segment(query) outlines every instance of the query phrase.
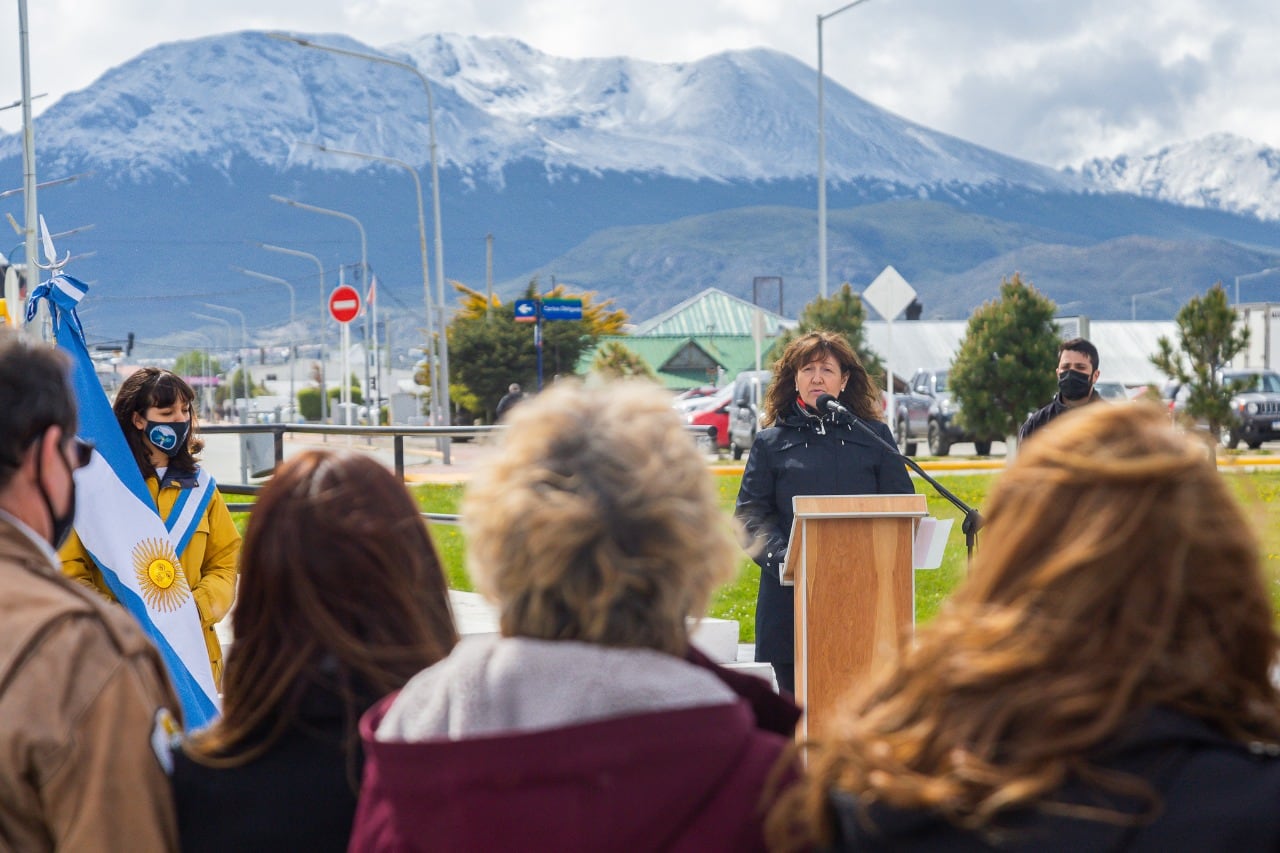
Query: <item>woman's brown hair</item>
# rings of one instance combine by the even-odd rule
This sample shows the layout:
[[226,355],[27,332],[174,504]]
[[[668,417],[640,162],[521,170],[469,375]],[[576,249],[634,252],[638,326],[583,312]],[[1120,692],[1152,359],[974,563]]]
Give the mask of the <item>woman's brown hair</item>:
[[150,446],[143,432],[135,426],[131,417],[136,414],[145,419],[147,410],[153,407],[164,408],[181,404],[189,405],[191,412],[189,439],[176,455],[172,457],[169,464],[180,471],[194,471],[198,464],[197,454],[203,449],[203,441],[197,435],[198,425],[194,391],[188,383],[173,372],[155,367],[142,367],[124,380],[113,403],[113,412],[144,477],[153,476],[156,472],[150,458]]
[[[1072,777],[1157,805],[1154,791],[1139,778],[1106,772],[1090,763],[1092,755],[1150,708],[1163,707],[1203,720],[1236,741],[1280,741],[1280,698],[1270,676],[1278,645],[1254,531],[1202,445],[1172,428],[1162,410],[1142,404],[1096,404],[1058,418],[1032,441],[997,482],[983,511],[987,522],[970,577],[892,669],[873,680],[811,757],[812,777],[789,793],[770,818],[771,837],[776,847],[799,846],[831,838],[826,796],[833,790],[848,792],[862,803],[931,811],[968,830],[988,831],[1003,812],[1021,808],[1070,808],[1053,803],[1053,793]],[[1123,821],[1115,812],[1093,810],[1096,819]]]
[[883,421],[880,390],[869,375],[858,356],[844,336],[830,332],[818,330],[806,334],[792,341],[773,365],[773,379],[767,393],[762,423],[766,426],[774,425],[792,408],[797,398],[796,374],[806,365],[830,356],[835,359],[847,381],[837,397],[850,412],[862,419],[872,421]]
[[242,765],[268,750],[297,718],[305,694],[317,685],[341,696],[346,708],[349,749],[358,749],[355,726],[359,715],[372,701],[401,687],[412,675],[445,657],[457,641],[441,565],[421,514],[402,483],[380,463],[364,455],[309,449],[286,461],[262,490],[252,513],[243,545],[234,622],[236,635],[224,674],[223,716],[213,727],[190,740],[186,751],[198,760],[214,766]]

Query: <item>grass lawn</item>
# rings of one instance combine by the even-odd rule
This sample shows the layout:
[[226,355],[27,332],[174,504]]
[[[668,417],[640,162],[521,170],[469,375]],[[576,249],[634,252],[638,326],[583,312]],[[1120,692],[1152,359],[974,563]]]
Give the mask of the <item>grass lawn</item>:
[[[1280,471],[1232,472],[1223,473],[1243,503],[1261,533],[1264,572],[1268,578],[1273,607],[1280,613]],[[946,500],[930,493],[929,485],[915,477],[917,491],[929,494],[929,511],[938,517],[956,519],[940,569],[916,572],[916,614],[918,622],[927,622],[966,573],[964,538],[960,528],[960,514]],[[741,642],[754,642],[754,607],[760,572],[751,560],[743,556],[736,579],[718,590],[711,604],[710,615],[739,621]],[[431,533],[443,560],[450,588],[469,591],[475,589],[465,570],[464,543],[460,529],[456,525],[432,524]],[[944,475],[935,477],[960,499],[980,509],[996,474]],[[411,488],[425,512],[457,513],[463,486],[427,484]],[[737,474],[715,474],[718,492],[725,511],[731,513],[740,482]],[[982,533],[977,539],[981,548]]]

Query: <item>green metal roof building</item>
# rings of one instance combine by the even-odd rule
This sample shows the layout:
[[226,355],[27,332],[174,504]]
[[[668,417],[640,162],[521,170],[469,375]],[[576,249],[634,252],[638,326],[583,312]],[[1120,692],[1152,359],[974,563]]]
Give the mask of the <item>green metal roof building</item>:
[[577,372],[582,375],[588,371],[598,348],[608,342],[617,342],[643,359],[654,370],[664,387],[677,391],[700,386],[726,384],[743,371],[757,368],[757,349],[752,329],[757,313],[761,316],[760,359],[764,358],[774,339],[782,330],[796,326],[795,322],[717,289],[709,288],[660,314],[635,326],[632,334],[601,338],[597,347],[583,353]]

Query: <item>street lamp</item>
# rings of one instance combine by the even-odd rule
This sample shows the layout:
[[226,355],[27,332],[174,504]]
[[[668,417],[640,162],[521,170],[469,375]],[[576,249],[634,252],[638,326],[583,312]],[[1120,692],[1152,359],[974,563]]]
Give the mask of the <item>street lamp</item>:
[[818,107],[818,241],[819,267],[819,295],[826,299],[828,291],[827,246],[826,160],[825,139],[823,31],[824,21],[863,3],[868,0],[855,0],[834,11],[817,17],[818,67],[818,87],[817,91]]
[[1257,272],[1234,276],[1234,305],[1239,305],[1239,285],[1241,281],[1264,276],[1275,272],[1280,271],[1280,267],[1271,267]]
[[[305,203],[271,193],[270,199],[296,208],[339,218],[352,222],[359,229],[361,244],[361,267],[366,294],[369,282],[369,270],[367,262],[367,243],[365,230],[359,220],[353,215],[335,210]],[[366,354],[365,365],[366,392],[371,391],[368,359]],[[342,377],[341,382],[345,385],[349,377]],[[373,424],[371,415],[368,423]]]
[[[435,267],[437,290],[437,300],[443,316],[445,301],[442,226],[437,157],[437,146],[432,89],[426,76],[415,65],[381,56],[320,44],[283,33],[266,33],[269,37],[336,54],[394,66],[407,70],[418,76],[426,93],[428,105],[429,148],[434,226]],[[441,383],[447,395],[449,384],[449,368],[446,336],[443,323],[441,323],[440,334],[441,343],[439,368],[442,375]],[[444,426],[450,424],[449,401],[441,399]]]
[[290,353],[289,357],[290,371],[290,404],[296,417],[297,406],[295,373],[296,361],[296,314],[295,289],[290,282],[282,278],[231,265],[232,270],[258,279],[282,284],[288,289],[290,296]]
[[[426,329],[429,357],[435,344],[432,326],[432,301],[429,277],[422,192],[420,179],[415,168],[407,162],[393,158],[346,150],[336,149],[323,145],[305,142],[301,144],[316,148],[322,152],[348,156],[394,165],[406,169],[414,180],[417,202],[420,250],[426,317]],[[445,351],[447,360],[447,336],[442,332],[438,340],[439,348],[436,352],[436,369],[432,371],[432,405],[436,423],[443,423],[440,411],[447,389],[440,387],[441,362],[440,353]],[[445,327],[443,303],[439,307],[439,324],[442,331]]]
[[244,392],[244,405],[240,407],[240,423],[247,423],[247,412],[250,396],[250,389],[248,373],[247,338],[247,327],[245,314],[237,309],[217,304],[201,302],[200,304],[212,309],[231,312],[239,316],[241,323],[241,356],[242,388]]
[[325,352],[324,347],[325,327],[328,314],[327,307],[327,295],[325,291],[325,268],[318,257],[310,253],[294,249],[257,242],[257,246],[265,250],[297,257],[307,258],[314,262],[318,271],[320,306],[319,356],[320,366],[319,384],[322,422],[327,418],[327,398],[325,378]]
[[1166,294],[1171,292],[1171,288],[1166,287],[1155,290],[1133,294],[1131,297],[1131,321],[1136,321],[1136,303],[1137,299],[1145,297],[1151,297]]
[[226,331],[227,349],[229,350],[234,349],[231,336],[232,332],[232,325],[230,321],[224,318],[220,317],[192,312],[191,316],[200,319],[220,323],[225,327]]

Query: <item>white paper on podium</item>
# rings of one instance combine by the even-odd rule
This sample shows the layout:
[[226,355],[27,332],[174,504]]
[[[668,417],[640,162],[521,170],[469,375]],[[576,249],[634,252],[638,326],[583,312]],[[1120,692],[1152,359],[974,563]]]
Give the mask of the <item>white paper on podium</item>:
[[948,537],[955,519],[941,519],[926,517],[919,520],[913,547],[913,569],[936,569],[940,566]]

